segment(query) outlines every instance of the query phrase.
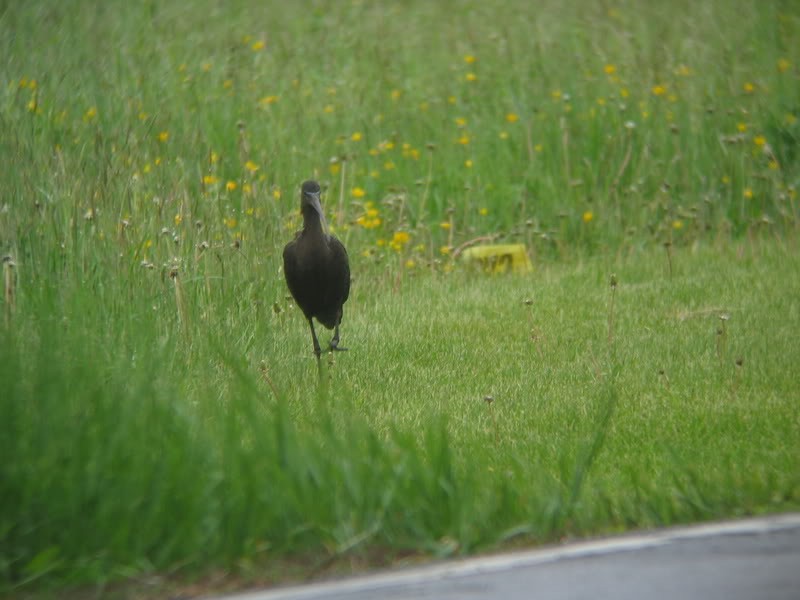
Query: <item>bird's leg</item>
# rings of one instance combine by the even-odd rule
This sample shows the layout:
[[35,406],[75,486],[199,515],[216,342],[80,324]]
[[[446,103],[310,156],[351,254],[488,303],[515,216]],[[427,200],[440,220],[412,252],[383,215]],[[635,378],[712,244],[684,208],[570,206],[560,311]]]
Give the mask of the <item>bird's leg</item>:
[[336,325],[334,335],[330,342],[329,347],[330,351],[345,351],[348,349],[346,348],[338,346],[339,342],[339,327],[340,326]]
[[312,318],[309,318],[308,320],[310,327],[313,341],[314,353],[319,361],[321,354],[321,348],[317,338]]

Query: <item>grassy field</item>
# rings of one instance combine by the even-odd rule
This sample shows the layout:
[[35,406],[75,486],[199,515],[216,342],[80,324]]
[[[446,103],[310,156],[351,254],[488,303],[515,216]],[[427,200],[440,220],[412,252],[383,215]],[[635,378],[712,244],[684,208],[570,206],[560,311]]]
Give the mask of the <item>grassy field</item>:
[[[0,594],[153,597],[230,588],[669,524],[795,509],[800,505],[800,388],[796,381],[800,303],[797,188],[800,183],[800,8],[793,2],[397,2],[126,2],[0,3],[0,254],[4,255],[0,377]],[[298,186],[310,176],[321,180],[329,221],[350,252],[354,283],[341,334],[349,352],[325,357],[318,373],[306,324],[287,296],[279,252],[299,226]],[[535,270],[526,274],[488,275],[458,259],[463,247],[488,240],[525,244]]]

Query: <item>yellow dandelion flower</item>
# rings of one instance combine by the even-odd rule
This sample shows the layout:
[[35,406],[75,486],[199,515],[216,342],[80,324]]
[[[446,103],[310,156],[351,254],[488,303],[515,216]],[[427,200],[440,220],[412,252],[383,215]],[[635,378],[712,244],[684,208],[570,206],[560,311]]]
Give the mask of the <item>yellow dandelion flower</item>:
[[462,117],[458,117],[454,119],[455,124],[456,123],[457,127],[462,128],[466,126],[467,122],[468,121],[464,118]]
[[446,230],[450,230],[452,226],[453,225],[449,222],[441,222],[439,226],[440,226],[441,229]]
[[556,89],[551,91],[551,96],[553,100],[561,100],[563,95],[561,90],[560,89]]
[[543,150],[543,144],[539,143],[537,143],[534,147],[534,151],[538,153],[541,153]]
[[465,76],[465,80],[468,82],[473,82],[477,81],[478,78],[476,74],[472,72],[468,72]]
[[235,228],[237,226],[238,222],[236,218],[234,217],[226,217],[223,221],[226,226],[231,229]]
[[777,62],[777,67],[779,72],[782,73],[786,72],[791,66],[791,63],[785,58],[780,58]]
[[679,230],[683,228],[684,224],[682,220],[678,219],[677,219],[672,222],[672,228],[676,230]]
[[83,117],[84,121],[90,121],[94,119],[98,116],[98,111],[96,107],[93,106],[88,109],[85,112]]
[[234,191],[236,190],[238,186],[237,182],[233,181],[234,180],[230,180],[226,182],[226,186],[225,187],[227,191]]
[[463,134],[458,138],[457,142],[462,145],[467,145],[470,143],[470,139],[469,135],[465,134]]
[[395,101],[400,99],[402,95],[402,91],[398,89],[393,89],[390,94],[391,99]]
[[233,80],[231,79],[227,79],[223,81],[223,88],[226,89],[231,89],[233,86]]
[[252,173],[253,173],[259,170],[259,166],[251,160],[248,160],[244,165],[246,169]]
[[692,73],[691,69],[687,66],[683,64],[681,64],[676,68],[675,73],[680,76],[685,77],[689,77]]
[[275,103],[279,100],[279,96],[275,95],[269,95],[264,97],[259,101],[262,106],[265,106],[270,105]]
[[753,138],[753,143],[758,147],[763,147],[766,143],[766,138],[762,135],[758,135]]
[[489,212],[488,208],[484,207],[481,207],[478,212],[480,216],[486,216],[490,213]]
[[652,87],[651,91],[653,95],[658,96],[662,96],[666,94],[667,93],[667,89],[665,85],[661,84],[657,84]]
[[179,213],[178,213],[174,215],[174,222],[175,226],[179,226],[182,222],[182,215]]
[[447,99],[448,104],[454,105],[457,101],[456,97],[452,95],[449,95]]
[[141,121],[145,121],[149,118],[149,114],[143,111],[140,111],[138,115],[138,119]]
[[360,187],[354,187],[351,191],[352,196],[356,198],[363,198],[366,194],[366,193],[364,189]]
[[219,156],[217,152],[212,151],[209,156],[209,162],[212,164],[216,164],[219,160]]
[[474,55],[468,54],[464,56],[464,62],[468,64],[474,64],[477,60],[477,59]]
[[505,115],[505,120],[509,123],[514,123],[518,121],[519,117],[516,113],[510,112]]
[[151,170],[151,165],[148,163],[146,163],[142,169],[145,174],[148,174]]
[[616,73],[617,69],[615,65],[611,64],[606,64],[604,67],[604,72],[608,75],[612,75]]
[[252,185],[250,183],[246,183],[242,185],[242,190],[245,195],[252,195],[253,191]]
[[771,170],[779,170],[780,166],[777,160],[773,159],[771,159],[768,164],[768,168]]
[[391,170],[395,169],[395,163],[392,161],[388,161],[383,164],[385,170]]
[[262,40],[258,40],[251,45],[251,49],[254,51],[259,51],[264,49],[265,47],[265,42]]
[[153,245],[153,241],[151,239],[147,239],[144,243],[144,247],[145,249],[149,249]]
[[737,123],[737,130],[742,133],[747,131],[748,127],[746,123],[740,122],[741,123]]
[[754,84],[750,82],[745,82],[743,85],[743,91],[748,94],[752,94],[755,90],[756,89]]
[[398,231],[393,234],[392,242],[394,243],[403,245],[408,243],[410,240],[410,236],[407,232],[403,231]]
[[752,189],[748,187],[746,187],[743,191],[743,196],[747,199],[752,199],[754,194],[753,193]]
[[467,159],[464,164],[466,168],[472,168],[474,163],[473,162],[471,159]]
[[405,267],[409,269],[413,269],[416,265],[416,262],[412,259],[407,259],[405,263]]
[[588,210],[583,213],[582,218],[583,222],[586,223],[590,223],[594,218],[594,213]]
[[730,177],[726,175],[725,175],[721,178],[721,182],[725,185],[731,184],[730,183]]
[[201,67],[204,72],[208,72],[211,70],[212,66],[213,65],[209,62],[205,62],[203,63],[202,63]]
[[350,137],[351,140],[357,142],[362,140],[364,135],[360,132],[354,132]]
[[167,131],[161,131],[158,135],[157,137],[158,141],[163,143],[168,141],[169,137],[169,132]]
[[338,175],[341,169],[341,164],[337,162],[336,162],[329,164],[329,171],[331,175]]
[[450,254],[451,252],[451,247],[449,246],[441,246],[439,250],[440,254],[446,256]]
[[282,192],[280,188],[279,187],[275,187],[272,192],[272,195],[275,200],[280,200],[282,196]]
[[629,91],[628,89],[623,87],[624,88],[620,88],[619,92],[621,97],[624,98],[628,98],[629,96]]
[[335,110],[333,105],[329,104],[328,104],[324,106],[323,111],[324,113],[328,114],[332,114],[334,111]]
[[212,185],[216,184],[219,180],[219,178],[212,174],[208,174],[203,177],[203,183],[206,185]]

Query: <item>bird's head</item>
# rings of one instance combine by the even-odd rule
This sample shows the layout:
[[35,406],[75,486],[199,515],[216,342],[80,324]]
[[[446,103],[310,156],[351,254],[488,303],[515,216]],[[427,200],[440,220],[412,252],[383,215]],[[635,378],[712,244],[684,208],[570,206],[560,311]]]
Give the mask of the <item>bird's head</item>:
[[321,204],[320,196],[321,194],[321,189],[318,183],[313,180],[309,180],[302,183],[301,194],[301,211],[305,220],[312,218],[316,219],[318,218],[322,226],[323,231],[327,231],[327,225]]

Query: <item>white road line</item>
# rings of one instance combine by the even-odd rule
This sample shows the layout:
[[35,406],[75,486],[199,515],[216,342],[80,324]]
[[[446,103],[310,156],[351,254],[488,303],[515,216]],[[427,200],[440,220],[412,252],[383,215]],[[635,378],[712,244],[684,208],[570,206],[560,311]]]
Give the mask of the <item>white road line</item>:
[[501,571],[576,558],[626,552],[666,545],[676,541],[730,535],[753,535],[796,528],[800,527],[800,513],[788,513],[778,515],[715,523],[659,529],[649,532],[623,534],[617,537],[570,543],[565,545],[504,554],[476,557],[370,575],[358,576],[342,580],[243,593],[221,597],[220,600],[301,600],[314,597],[322,593],[352,594],[369,590],[375,591],[391,587],[419,585],[425,582]]

